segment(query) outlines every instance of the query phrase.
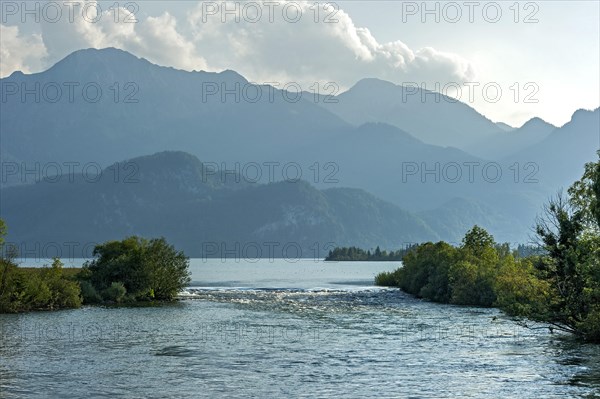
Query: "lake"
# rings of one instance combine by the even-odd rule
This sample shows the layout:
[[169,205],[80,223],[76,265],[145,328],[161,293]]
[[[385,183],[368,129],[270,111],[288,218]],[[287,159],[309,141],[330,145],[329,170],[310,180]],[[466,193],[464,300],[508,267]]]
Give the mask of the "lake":
[[153,308],[114,308],[86,307],[75,310],[0,316],[0,397],[122,397],[127,398],[200,397],[213,398],[282,397],[360,398],[371,397],[404,398],[600,398],[600,347],[577,342],[544,329],[528,329],[513,322],[496,310],[435,304],[415,299],[397,290],[372,286],[375,273],[396,269],[398,262],[341,262],[265,260],[254,262],[192,259],[192,283],[180,302]]

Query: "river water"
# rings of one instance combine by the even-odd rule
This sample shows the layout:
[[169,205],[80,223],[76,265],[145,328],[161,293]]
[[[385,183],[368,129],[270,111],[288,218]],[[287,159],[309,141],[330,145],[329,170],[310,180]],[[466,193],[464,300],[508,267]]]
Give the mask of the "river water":
[[180,302],[153,308],[113,308],[85,307],[81,309],[0,316],[0,398],[26,397],[227,398],[285,398],[289,397],[324,398],[587,398],[600,397],[600,346],[584,345],[543,329],[530,329],[520,326],[496,310],[435,304],[413,298],[395,289],[382,289],[372,285],[375,273],[396,268],[397,262],[340,262],[267,260],[252,262],[193,259],[191,265],[193,282]]

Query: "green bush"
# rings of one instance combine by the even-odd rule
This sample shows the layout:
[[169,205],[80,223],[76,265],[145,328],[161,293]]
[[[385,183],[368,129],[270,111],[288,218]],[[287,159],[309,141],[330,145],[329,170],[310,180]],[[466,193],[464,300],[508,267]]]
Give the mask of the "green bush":
[[587,340],[591,342],[595,342],[600,343],[600,305],[596,304],[593,309],[588,313],[583,321],[579,323],[578,327],[582,332]]
[[502,265],[495,280],[495,284],[494,288],[496,295],[496,300],[494,305],[500,308],[510,315],[520,317],[524,317],[528,316],[533,318],[540,319],[540,317],[533,317],[533,315],[544,315],[548,314],[553,299],[557,296],[548,282],[538,277],[538,273],[534,265],[535,258],[516,259],[511,258],[505,260]]
[[137,300],[171,300],[182,290],[186,287],[190,280],[188,271],[189,261],[181,251],[177,251],[162,238],[148,240],[136,237],[130,237],[120,241],[110,241],[95,247],[94,254],[97,258],[85,264],[80,276],[90,282],[92,286],[106,298],[113,298],[118,292],[112,283],[121,283],[129,297],[133,297]]
[[496,294],[494,290],[494,281],[502,260],[507,257],[513,258],[505,248],[496,245],[492,236],[478,226],[474,226],[466,235],[460,248],[456,248],[444,242],[420,244],[405,255],[403,261],[403,267],[392,273],[379,275],[376,279],[376,285],[394,285],[411,294],[437,302],[481,306],[492,306],[496,299]]
[[113,282],[107,289],[103,291],[103,295],[102,296],[105,300],[114,302],[119,303],[125,298],[127,291],[123,283],[119,282]]
[[407,292],[416,296],[421,297],[440,302],[448,302],[450,297],[450,290],[448,276],[448,271],[457,256],[457,250],[448,244],[443,242],[439,242],[435,244],[431,243],[426,243],[418,246],[406,254],[403,261],[403,267],[397,270],[396,274],[397,286]]
[[36,269],[22,269],[9,259],[0,259],[0,313],[8,313],[35,310],[48,310],[80,307],[82,302],[79,284],[63,275],[62,264],[58,259],[54,259],[51,269],[47,267]]
[[375,284],[379,286],[386,286],[391,287],[398,286],[399,271],[400,269],[397,270],[392,272],[383,272],[376,275],[375,280]]
[[83,300],[84,304],[94,304],[102,302],[102,298],[93,286],[89,281],[81,281],[80,284],[81,293]]

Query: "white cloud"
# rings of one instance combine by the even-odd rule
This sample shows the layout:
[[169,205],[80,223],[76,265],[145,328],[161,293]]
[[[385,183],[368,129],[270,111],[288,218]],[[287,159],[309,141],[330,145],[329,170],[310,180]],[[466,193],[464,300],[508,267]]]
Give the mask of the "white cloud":
[[[158,16],[150,16],[135,23],[125,22],[133,18],[126,9],[119,9],[119,21],[115,22],[115,11],[101,10],[99,15],[96,1],[85,1],[87,19],[82,17],[81,5],[74,8],[74,22],[65,17],[55,23],[42,22],[41,35],[18,36],[17,27],[3,28],[2,41],[3,61],[2,68],[6,75],[19,68],[25,71],[39,70],[44,60],[46,68],[79,48],[92,48],[117,47],[158,64],[188,70],[214,70],[233,69],[255,82],[299,82],[305,90],[313,82],[336,82],[342,88],[347,87],[364,77],[377,77],[399,83],[411,81],[424,82],[464,82],[474,78],[473,67],[468,61],[455,54],[445,53],[429,47],[413,50],[400,40],[381,44],[366,27],[357,27],[349,15],[341,9],[333,16],[338,22],[330,23],[322,22],[334,9],[320,10],[319,23],[315,22],[315,10],[312,2],[292,2],[301,8],[301,18],[295,23],[283,18],[284,1],[274,8],[274,20],[270,22],[268,8],[262,3],[259,22],[253,23],[244,18],[243,4],[230,2],[226,5],[232,10],[238,4],[238,23],[230,13],[223,23],[223,13],[208,15],[200,2],[189,11],[183,26],[167,10]],[[215,2],[221,11],[227,6],[221,2]],[[68,6],[63,3],[64,15],[69,15]],[[4,51],[10,51],[9,57],[4,57]],[[286,15],[295,15],[293,10]]]
[[[95,6],[88,6],[86,13],[81,12],[82,6],[76,6],[73,13],[75,17],[72,22],[65,18],[61,19],[58,23],[42,23],[43,38],[49,51],[50,56],[47,62],[54,63],[75,50],[91,47],[96,48],[115,47],[128,51],[161,65],[190,70],[207,68],[206,61],[201,57],[197,55],[194,45],[177,31],[177,20],[167,12],[157,17],[150,17],[134,22],[137,18],[124,8],[119,8],[118,14],[113,10],[104,10]],[[97,1],[89,1],[85,3],[97,5]],[[114,16],[119,15],[116,22]]]
[[[417,81],[422,82],[455,82],[460,83],[474,78],[474,69],[468,61],[455,54],[445,53],[430,47],[414,50],[401,41],[380,44],[367,28],[356,27],[350,16],[341,9],[335,15],[336,23],[315,23],[313,2],[296,2],[302,8],[302,17],[295,23],[284,20],[281,4],[274,12],[274,21],[270,22],[265,8],[259,22],[253,23],[244,18],[244,11],[239,7],[239,22],[231,15],[209,10],[201,4],[188,13],[188,19],[197,49],[203,54],[209,54],[210,66],[220,69],[231,68],[256,81],[267,81],[274,78],[293,80],[304,83],[319,81],[334,81],[343,87],[351,84],[364,77],[376,77],[397,82]],[[229,9],[234,9],[236,2],[227,2]],[[320,20],[331,11],[322,12]],[[225,6],[218,2],[221,11]]]
[[0,77],[5,77],[18,70],[26,73],[37,72],[42,66],[42,59],[48,54],[44,45],[41,36],[38,34],[29,35],[25,36],[21,35],[17,26],[5,26],[0,23]]

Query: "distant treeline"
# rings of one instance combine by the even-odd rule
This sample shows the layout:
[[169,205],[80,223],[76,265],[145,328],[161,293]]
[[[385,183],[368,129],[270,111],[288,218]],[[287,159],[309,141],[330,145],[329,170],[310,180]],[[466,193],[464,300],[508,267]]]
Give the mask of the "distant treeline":
[[[405,255],[419,247],[419,244],[414,243],[407,246],[405,248],[394,251],[381,250],[379,246],[372,252],[369,250],[365,250],[354,246],[350,247],[337,247],[329,252],[324,261],[402,261]],[[517,248],[512,251],[513,256],[521,258],[536,255],[542,255],[546,253],[544,249],[538,246],[534,246],[519,244]],[[498,250],[512,252],[508,243],[496,244]]]
[[417,244],[412,244],[404,249],[399,249],[401,250],[387,252],[387,250],[381,250],[379,246],[372,252],[370,250],[366,250],[356,247],[337,247],[334,249],[329,251],[328,255],[325,259],[325,261],[399,261],[413,248],[417,246]]

